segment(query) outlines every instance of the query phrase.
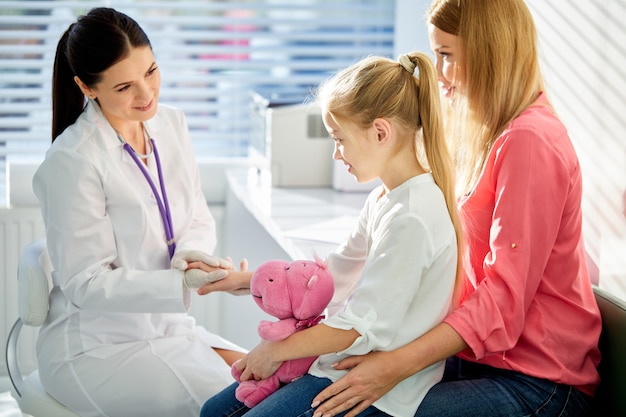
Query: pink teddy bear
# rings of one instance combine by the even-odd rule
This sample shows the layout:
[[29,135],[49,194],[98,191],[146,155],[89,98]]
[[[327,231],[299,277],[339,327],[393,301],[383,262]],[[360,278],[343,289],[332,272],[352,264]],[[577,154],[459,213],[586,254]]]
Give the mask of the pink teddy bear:
[[[322,313],[329,303],[334,293],[334,282],[325,262],[317,259],[315,261],[299,260],[290,263],[282,260],[271,260],[260,265],[251,278],[250,286],[251,294],[259,307],[267,313],[279,319],[278,321],[260,321],[258,332],[262,339],[270,341],[281,340],[298,331],[318,324],[324,317]],[[279,388],[281,383],[289,383],[306,373],[316,357],[309,357],[284,362],[272,376],[263,380],[240,381],[241,374],[236,368],[236,362],[232,367],[232,375],[239,383],[235,397],[250,409]]]

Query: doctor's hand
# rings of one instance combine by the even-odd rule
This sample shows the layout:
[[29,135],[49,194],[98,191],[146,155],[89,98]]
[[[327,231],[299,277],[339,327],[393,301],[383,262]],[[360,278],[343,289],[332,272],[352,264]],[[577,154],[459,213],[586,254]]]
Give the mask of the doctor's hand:
[[[227,292],[233,295],[245,295],[250,294],[250,282],[253,272],[247,270],[248,265],[246,259],[243,259],[240,264],[240,271],[230,270],[228,276],[224,279],[207,284],[200,288],[197,292],[200,295],[205,295],[214,292]],[[230,261],[230,257],[226,259]],[[197,264],[192,264],[190,265],[194,266]]]
[[199,250],[182,250],[175,253],[171,261],[171,267],[185,272],[189,267],[189,262],[202,262],[209,266],[214,268],[233,269],[232,259],[224,259],[211,255]]
[[[224,279],[229,274],[228,270],[217,268],[210,268],[210,270],[206,270],[198,267],[191,267],[184,272],[183,277],[183,283],[186,288],[193,289],[198,289],[210,283]],[[208,269],[204,263],[196,263],[199,264]]]

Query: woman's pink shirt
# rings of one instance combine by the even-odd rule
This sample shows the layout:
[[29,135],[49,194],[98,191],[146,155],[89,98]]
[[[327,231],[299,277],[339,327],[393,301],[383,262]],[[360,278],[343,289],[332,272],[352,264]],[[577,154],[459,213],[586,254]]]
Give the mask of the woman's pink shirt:
[[458,355],[465,359],[546,379],[573,386],[590,395],[594,393],[599,381],[597,367],[600,357],[598,342],[601,329],[601,319],[586,268],[581,227],[582,178],[576,153],[565,128],[555,115],[542,94],[536,103],[514,120],[495,142],[475,190],[460,201],[460,210],[464,225],[467,248],[464,258],[467,279],[474,284],[458,309],[444,320],[453,327],[470,346]]

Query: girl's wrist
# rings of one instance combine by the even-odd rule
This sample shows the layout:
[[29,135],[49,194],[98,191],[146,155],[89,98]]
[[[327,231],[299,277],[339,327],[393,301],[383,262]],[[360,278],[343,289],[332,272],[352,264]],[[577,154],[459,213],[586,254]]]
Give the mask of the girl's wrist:
[[290,360],[297,358],[290,357],[290,351],[287,347],[286,339],[281,340],[268,342],[270,355],[270,361],[275,364],[278,364]]

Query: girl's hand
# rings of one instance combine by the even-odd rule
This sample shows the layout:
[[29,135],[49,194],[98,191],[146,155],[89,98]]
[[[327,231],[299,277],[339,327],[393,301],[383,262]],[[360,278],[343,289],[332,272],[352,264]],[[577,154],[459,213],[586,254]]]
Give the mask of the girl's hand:
[[252,379],[259,380],[266,379],[273,375],[278,369],[281,366],[282,362],[278,362],[273,359],[273,345],[278,342],[263,341],[246,355],[247,356],[236,365],[237,369],[242,373],[240,378],[242,381]]
[[[227,277],[215,282],[205,285],[198,289],[197,293],[200,295],[205,295],[211,293],[211,292],[224,291],[234,295],[244,295],[250,293],[250,280],[253,273],[247,271],[247,260],[243,259],[240,264],[240,271],[236,271],[235,269],[228,269],[229,273]],[[210,267],[202,263],[194,263],[189,264],[190,268],[196,267],[206,270]],[[230,257],[226,259],[230,261]]]

